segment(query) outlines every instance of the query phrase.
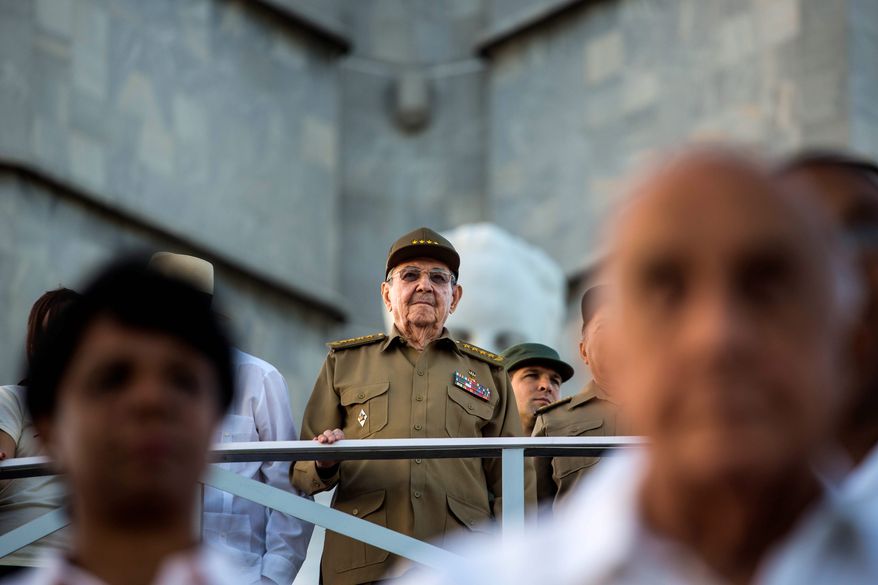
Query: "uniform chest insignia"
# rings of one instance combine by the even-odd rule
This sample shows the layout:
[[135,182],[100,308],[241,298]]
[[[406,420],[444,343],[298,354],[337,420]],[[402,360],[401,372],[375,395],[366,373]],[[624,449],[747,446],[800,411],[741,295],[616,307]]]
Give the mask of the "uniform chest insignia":
[[362,428],[365,424],[368,418],[368,416],[364,409],[361,409],[357,419],[359,423],[359,424]]
[[489,388],[478,383],[474,371],[470,370],[467,377],[459,372],[455,371],[453,381],[454,385],[475,396],[485,401],[489,401],[491,394],[491,392]]

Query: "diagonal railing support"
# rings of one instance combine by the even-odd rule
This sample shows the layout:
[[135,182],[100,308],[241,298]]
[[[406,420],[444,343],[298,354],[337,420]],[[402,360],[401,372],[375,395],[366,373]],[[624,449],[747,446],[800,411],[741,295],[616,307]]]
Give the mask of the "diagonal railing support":
[[296,495],[238,475],[232,472],[212,466],[203,481],[207,485],[233,494],[333,531],[410,559],[432,568],[440,568],[451,563],[460,562],[461,557],[448,551],[373,523],[327,507]]
[[0,557],[4,557],[64,527],[68,525],[70,521],[65,508],[58,508],[34,519],[0,536]]

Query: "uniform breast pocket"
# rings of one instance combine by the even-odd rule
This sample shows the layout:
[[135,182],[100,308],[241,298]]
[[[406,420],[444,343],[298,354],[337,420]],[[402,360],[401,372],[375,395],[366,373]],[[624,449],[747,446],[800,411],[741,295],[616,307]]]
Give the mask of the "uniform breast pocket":
[[388,424],[388,401],[389,381],[372,384],[346,388],[341,391],[340,399],[341,405],[345,407],[347,418],[345,426],[345,434],[350,438],[365,438],[373,435],[381,430]]
[[481,436],[481,429],[493,416],[494,406],[488,402],[480,399],[453,385],[449,385],[447,389],[448,399],[446,403],[446,431],[449,437],[474,437]]
[[[555,478],[559,480],[573,473],[592,466],[599,461],[599,457],[555,457],[553,460],[553,473]],[[604,425],[603,419],[589,419],[591,420],[578,421],[559,430],[559,436],[582,436],[595,435],[599,436],[603,434],[601,431]]]

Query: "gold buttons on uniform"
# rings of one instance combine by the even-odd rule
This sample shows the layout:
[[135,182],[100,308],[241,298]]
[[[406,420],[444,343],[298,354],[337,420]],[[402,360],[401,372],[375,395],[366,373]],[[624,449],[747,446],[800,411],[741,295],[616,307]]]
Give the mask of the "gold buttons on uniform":
[[424,370],[418,368],[417,373],[419,376],[423,376],[424,374]]
[[416,458],[418,459],[415,459],[415,463],[417,464],[421,464],[422,460],[420,458]]
[[357,516],[359,512],[358,508],[354,508],[352,511],[352,515]]
[[361,392],[356,396],[361,399],[365,397],[365,394]]
[[419,424],[415,424],[414,427],[415,430],[421,430],[422,426]]
[[414,492],[414,497],[416,498],[420,498],[421,496],[421,492],[417,491]]
[[416,397],[416,401],[420,402],[423,401],[423,396],[421,395],[417,395]]

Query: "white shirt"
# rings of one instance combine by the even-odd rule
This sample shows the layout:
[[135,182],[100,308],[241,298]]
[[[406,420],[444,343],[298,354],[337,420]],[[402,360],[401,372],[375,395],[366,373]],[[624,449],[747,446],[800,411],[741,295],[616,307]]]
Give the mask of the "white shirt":
[[764,581],[773,585],[796,585],[800,583],[869,584],[878,583],[878,448],[876,448],[833,489],[830,483],[825,501],[807,518],[796,532],[783,546],[763,573]]
[[[197,551],[173,555],[163,562],[152,585],[240,585],[240,581],[230,568],[228,562],[215,552],[200,547]],[[59,554],[54,554],[42,559],[42,567],[2,580],[2,585],[106,585],[105,582],[69,562],[65,557]]]
[[[488,582],[507,585],[532,585],[537,582],[558,585],[720,585],[724,580],[684,546],[660,537],[645,525],[639,513],[638,494],[647,464],[646,453],[639,450],[607,458],[554,516],[554,520],[509,544],[494,543],[488,546],[454,546],[454,550],[467,550],[467,560],[449,568],[439,575],[419,572],[401,585],[483,585]],[[827,531],[825,526],[844,527],[840,532],[849,536],[847,516],[829,499],[803,522],[777,553],[770,556],[754,582],[760,585],[829,585],[878,583],[878,573],[870,567],[878,541],[868,541],[869,533],[860,532],[841,544],[858,551],[854,553],[827,547],[825,533],[838,534],[838,528]],[[816,562],[801,555],[822,553],[818,560],[828,564],[826,570],[809,573],[798,567],[815,568]]]
[[[61,506],[63,502],[65,491],[64,485],[58,476],[41,476],[0,481],[0,534],[4,534]],[[25,387],[11,385],[0,387],[0,430],[8,434],[16,443],[16,453],[7,455],[11,457],[31,457],[45,454],[25,404]],[[0,564],[18,566],[37,566],[46,551],[64,546],[66,539],[66,529],[62,529],[0,559]]]
[[[203,536],[205,543],[224,554],[238,569],[237,584],[264,583],[290,584],[304,561],[313,525],[250,501],[206,486],[204,496],[203,519]],[[286,384],[280,373],[269,363],[235,349],[234,358],[236,393],[234,401],[218,432],[217,442],[294,440],[298,438],[292,420]],[[289,480],[290,462],[265,461],[218,464],[223,468],[278,488],[296,493]]]

